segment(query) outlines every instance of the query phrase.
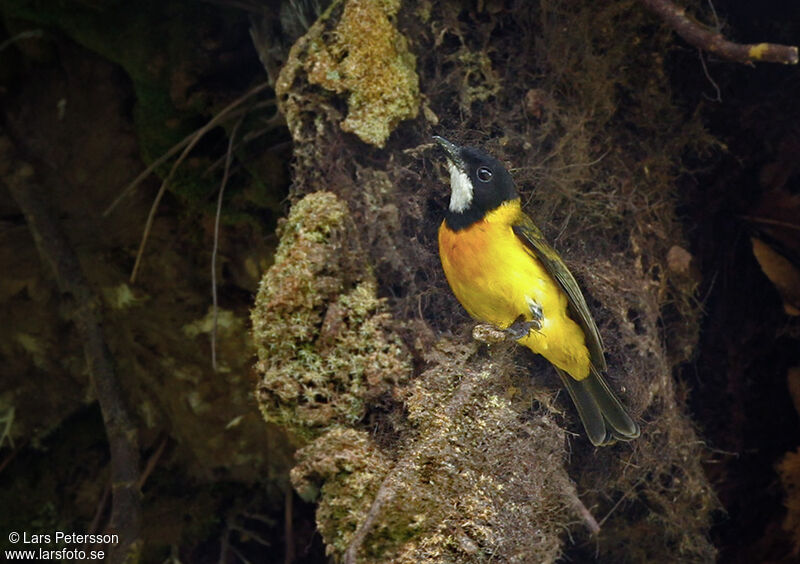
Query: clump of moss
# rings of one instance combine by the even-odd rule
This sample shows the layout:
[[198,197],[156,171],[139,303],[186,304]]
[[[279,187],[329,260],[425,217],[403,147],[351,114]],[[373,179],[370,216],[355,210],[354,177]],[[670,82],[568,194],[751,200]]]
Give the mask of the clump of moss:
[[321,495],[316,515],[319,530],[325,542],[327,554],[344,552],[359,524],[364,520],[371,502],[391,464],[390,459],[379,450],[367,432],[353,429],[333,428],[296,453],[297,464],[291,471],[292,485],[301,497],[310,501]]
[[473,101],[485,102],[499,93],[501,86],[500,82],[493,69],[491,59],[485,51],[471,51],[463,45],[457,56],[458,63],[463,69],[459,94],[462,108],[466,111],[470,111]]
[[[688,115],[671,94],[663,54],[669,50],[669,34],[653,28],[654,19],[633,0],[610,3],[582,2],[515,3],[514,13],[468,11],[454,2],[437,3],[432,16],[447,36],[432,51],[420,53],[420,69],[436,68],[436,74],[421,73],[423,88],[442,123],[456,131],[446,133],[459,142],[480,145],[511,164],[527,210],[550,238],[580,282],[603,334],[612,383],[634,415],[643,422],[641,439],[598,452],[573,449],[571,474],[590,505],[609,515],[598,538],[597,550],[611,561],[664,562],[713,559],[715,550],[706,537],[717,502],[701,465],[705,452],[684,411],[684,401],[676,387],[672,368],[687,360],[696,346],[700,316],[693,280],[681,280],[667,269],[668,251],[674,246],[688,247],[676,209],[674,185],[683,168],[682,155],[707,153],[715,144],[696,115]],[[492,91],[495,79],[500,85],[487,103],[480,103],[464,85]],[[489,58],[492,72],[478,72],[467,62],[481,60],[481,52]],[[432,326],[447,318],[433,313]],[[464,102],[471,103],[473,112],[465,111]],[[463,63],[445,67],[442,61]]]
[[392,507],[384,512],[386,522],[378,526],[372,546],[379,548],[381,538],[406,530],[406,537],[395,551],[394,562],[480,562],[488,559],[513,562],[554,562],[560,554],[563,519],[568,511],[571,483],[566,473],[563,449],[564,433],[543,410],[529,413],[524,417],[512,402],[510,381],[501,377],[497,363],[485,360],[468,362],[475,347],[449,345],[441,342],[430,357],[439,361],[413,383],[407,402],[409,420],[419,434],[410,449],[402,475],[404,487],[400,489]]
[[401,340],[389,329],[391,317],[378,297],[373,276],[359,256],[359,247],[347,206],[332,193],[313,193],[298,202],[280,228],[281,238],[274,264],[263,277],[252,314],[253,333],[258,353],[257,369],[262,376],[258,386],[258,400],[264,418],[310,438],[331,426],[356,423],[365,413],[366,403],[389,393],[392,387],[408,377],[411,367]]
[[[498,377],[497,364],[484,359],[469,363],[476,350],[476,345],[457,345],[444,339],[425,357],[432,366],[405,390],[409,418],[402,450],[391,460],[365,432],[333,429],[297,453],[300,462],[292,472],[292,481],[300,493],[310,497],[322,491],[316,518],[330,553],[340,556],[355,542],[359,562],[480,562],[489,559],[514,562],[554,562],[560,553],[564,511],[573,503],[574,491],[564,468],[563,433],[542,410],[523,418],[510,399],[507,380]],[[355,539],[366,521],[363,542]]]
[[[401,120],[416,118],[420,103],[419,81],[415,70],[416,58],[409,50],[406,38],[398,31],[393,21],[400,6],[399,0],[346,0],[339,21],[332,30],[327,30],[330,20],[324,17],[309,30],[308,34],[293,47],[288,61],[278,80],[276,91],[285,103],[283,109],[291,129],[295,131],[297,109],[288,97],[299,69],[304,70],[310,83],[340,94],[347,93],[348,114],[341,124],[342,130],[354,133],[364,142],[383,147],[390,133]],[[326,14],[337,12],[343,2],[336,2]]]

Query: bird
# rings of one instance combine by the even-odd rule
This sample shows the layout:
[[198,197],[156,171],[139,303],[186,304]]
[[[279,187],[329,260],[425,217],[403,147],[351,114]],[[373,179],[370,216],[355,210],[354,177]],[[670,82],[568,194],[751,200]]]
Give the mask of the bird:
[[562,259],[530,217],[522,210],[520,197],[511,175],[500,161],[478,148],[457,145],[440,136],[433,136],[446,154],[451,191],[448,209],[438,231],[439,254],[446,278],[455,296],[472,318],[502,330],[506,336],[548,360],[555,369],[574,403],[588,438],[594,446],[604,446],[637,438],[641,428],[631,417],[603,376],[607,368],[601,336],[577,282]]

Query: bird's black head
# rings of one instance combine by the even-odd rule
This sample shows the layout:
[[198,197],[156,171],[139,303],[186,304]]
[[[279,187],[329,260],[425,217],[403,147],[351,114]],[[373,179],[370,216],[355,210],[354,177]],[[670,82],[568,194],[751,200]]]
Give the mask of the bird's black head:
[[519,197],[512,178],[501,162],[481,150],[473,147],[460,147],[439,136],[433,136],[446,152],[451,178],[451,198],[446,218],[447,226],[454,230],[463,229],[482,219],[488,212],[498,207],[505,202]]

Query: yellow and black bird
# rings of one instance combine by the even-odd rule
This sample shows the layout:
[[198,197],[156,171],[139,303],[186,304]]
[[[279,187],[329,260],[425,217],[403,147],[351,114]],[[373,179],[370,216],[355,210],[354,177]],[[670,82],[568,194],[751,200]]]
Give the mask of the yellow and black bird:
[[577,283],[558,253],[546,242],[542,233],[522,210],[519,196],[511,175],[499,161],[479,149],[458,146],[441,137],[434,136],[446,153],[451,179],[451,195],[448,212],[439,229],[439,252],[445,275],[456,297],[472,317],[506,331],[511,338],[547,359],[556,369],[575,404],[590,441],[597,446],[635,439],[640,433],[639,427],[631,418],[602,375],[606,368],[601,337]]

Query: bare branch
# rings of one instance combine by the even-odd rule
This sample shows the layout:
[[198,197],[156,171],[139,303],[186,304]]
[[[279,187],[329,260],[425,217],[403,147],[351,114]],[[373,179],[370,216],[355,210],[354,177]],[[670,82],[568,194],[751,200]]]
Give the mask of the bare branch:
[[0,137],[0,168],[4,184],[24,215],[42,260],[53,272],[64,301],[70,301],[72,318],[82,342],[89,372],[102,413],[110,450],[112,508],[109,529],[119,534],[119,543],[110,547],[109,562],[122,562],[135,558],[140,548],[140,524],[141,502],[138,484],[140,474],[137,429],[129,413],[116,372],[114,360],[103,335],[100,302],[91,290],[75,253],[62,230],[56,215],[46,203],[51,199],[36,178],[34,167],[21,156],[7,137]]
[[729,41],[721,34],[697,22],[687,15],[684,9],[676,5],[670,0],[641,0],[645,5],[662,19],[679,35],[690,44],[698,48],[715,54],[723,58],[740,63],[767,62],[789,64],[798,64],[798,47],[768,43],[748,44],[740,44]]

